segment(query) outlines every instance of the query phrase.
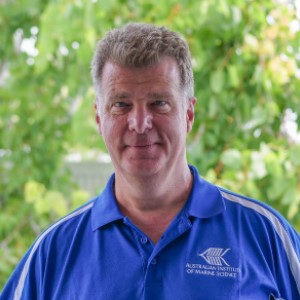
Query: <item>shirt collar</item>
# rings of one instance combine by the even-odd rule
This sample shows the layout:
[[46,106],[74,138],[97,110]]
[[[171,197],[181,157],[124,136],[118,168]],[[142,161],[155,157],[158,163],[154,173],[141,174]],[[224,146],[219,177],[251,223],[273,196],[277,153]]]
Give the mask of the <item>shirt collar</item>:
[[[220,214],[226,208],[221,193],[217,187],[201,178],[196,168],[192,166],[189,166],[193,176],[193,186],[188,200],[183,211],[189,216],[193,216],[199,218],[208,218]],[[109,223],[125,218],[125,217],[118,208],[116,199],[114,193],[114,187],[115,175],[113,174],[110,178],[104,190],[96,199],[92,209],[92,229],[95,230]]]
[[221,213],[225,210],[225,206],[223,198],[217,186],[214,185],[208,182],[201,177],[200,176],[197,170],[194,166],[189,166],[193,176],[193,186],[188,200],[184,209],[188,217],[189,216],[193,216],[199,218],[208,218],[213,217]]
[[97,197],[94,204],[92,208],[92,229],[95,230],[109,223],[122,219],[125,217],[121,212],[118,207],[116,199],[114,193],[114,187],[115,175],[113,174],[110,178],[105,188],[101,194]]

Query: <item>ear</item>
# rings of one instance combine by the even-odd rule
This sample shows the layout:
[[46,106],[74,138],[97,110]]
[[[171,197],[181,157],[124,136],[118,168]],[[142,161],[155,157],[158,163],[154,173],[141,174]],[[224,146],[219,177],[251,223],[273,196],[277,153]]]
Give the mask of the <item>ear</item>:
[[187,121],[187,132],[190,132],[193,126],[195,114],[195,110],[194,109],[197,99],[194,97],[190,99],[189,98],[188,103],[186,115]]
[[98,129],[100,135],[102,135],[101,124],[100,116],[99,113],[99,109],[97,103],[97,101],[95,101],[94,106],[95,114],[95,118]]

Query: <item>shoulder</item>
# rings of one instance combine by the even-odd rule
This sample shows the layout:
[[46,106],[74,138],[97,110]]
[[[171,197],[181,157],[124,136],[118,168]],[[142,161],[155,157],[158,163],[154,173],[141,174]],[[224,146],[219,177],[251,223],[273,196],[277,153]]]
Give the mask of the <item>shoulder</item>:
[[223,188],[218,187],[219,190],[225,202],[226,206],[229,210],[232,209],[236,211],[238,210],[244,217],[247,216],[254,219],[261,219],[264,223],[268,224],[282,237],[286,231],[295,235],[299,240],[299,235],[292,227],[286,219],[277,211],[267,204],[257,200],[235,193],[230,191]]
[[56,246],[61,248],[62,245],[61,242],[68,242],[69,239],[73,239],[75,235],[76,236],[80,234],[84,231],[91,231],[91,212],[95,202],[97,198],[95,198],[57,221],[50,226],[39,236],[31,247],[31,251],[35,252],[37,248],[41,247],[48,250]]
[[279,274],[277,274],[278,278],[282,278],[283,285],[288,284],[287,278],[289,273],[298,287],[298,293],[300,290],[300,238],[299,234],[283,216],[277,211],[265,203],[246,197],[218,187],[225,203],[226,209],[231,219],[235,220],[234,225],[241,241],[250,247],[254,247],[258,250],[254,253],[264,252],[265,259],[270,259],[270,265],[277,265],[276,269]]
[[[296,230],[291,225],[281,214],[270,206],[262,202],[242,195],[237,194],[219,187],[218,188],[224,200],[227,211],[231,218],[235,220],[235,224],[245,239],[250,235],[254,237],[258,240],[261,238],[268,238],[268,243],[273,243],[275,247],[281,246],[288,257],[288,260],[300,269],[300,237]],[[299,274],[299,281],[300,279],[300,272]]]
[[76,236],[82,235],[82,232],[88,230],[92,231],[90,223],[91,210],[96,199],[96,198],[89,202],[64,217],[53,224],[40,234],[20,262],[7,283],[0,297],[0,299],[8,299],[12,298],[17,299],[21,299],[23,293],[33,295],[38,294],[39,286],[41,286],[44,276],[44,270],[52,264],[53,260],[59,260],[62,253],[67,253],[67,248],[71,244],[67,241],[71,241]]
[[54,251],[57,249],[62,249],[62,247],[68,247],[69,243],[67,242],[71,240],[76,236],[83,235],[83,231],[91,231],[91,210],[94,205],[95,199],[93,199],[69,214],[59,220],[48,227],[45,231],[40,234],[32,245],[28,252],[29,254],[27,262],[28,264],[38,251],[40,257],[46,257],[50,251]]
[[42,240],[48,236],[50,236],[55,233],[59,231],[63,231],[66,229],[70,230],[72,228],[76,228],[77,226],[87,224],[89,221],[91,210],[94,205],[96,198],[95,198],[62,218],[57,221],[47,228],[39,237],[36,242],[39,240]]

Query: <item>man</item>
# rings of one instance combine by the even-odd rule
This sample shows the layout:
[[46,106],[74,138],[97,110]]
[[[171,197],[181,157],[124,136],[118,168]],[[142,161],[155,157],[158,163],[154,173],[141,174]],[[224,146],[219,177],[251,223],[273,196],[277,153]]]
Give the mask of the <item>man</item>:
[[22,260],[6,285],[0,299],[123,299],[127,300],[152,299],[206,299],[300,299],[300,238],[293,228],[275,211],[264,204],[224,190],[203,180],[194,167],[188,165],[186,157],[186,136],[193,126],[195,100],[193,89],[193,77],[190,56],[187,44],[179,35],[166,29],[144,24],[129,24],[121,28],[110,31],[98,44],[92,64],[92,72],[96,93],[96,118],[98,126],[114,165],[115,171],[102,194],[53,225],[38,238]]

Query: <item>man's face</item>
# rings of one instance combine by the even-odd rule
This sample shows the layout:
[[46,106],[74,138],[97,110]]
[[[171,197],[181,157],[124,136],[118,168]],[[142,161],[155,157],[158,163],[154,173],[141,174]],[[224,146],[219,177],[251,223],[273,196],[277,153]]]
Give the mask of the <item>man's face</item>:
[[101,97],[97,102],[98,126],[114,165],[117,174],[140,176],[151,176],[161,171],[170,172],[186,165],[186,133],[191,130],[194,118],[194,109],[195,99],[188,101],[180,87],[180,79],[179,72],[176,62],[172,58],[166,57],[159,64],[150,67],[134,68],[127,68],[108,61],[104,66]]

